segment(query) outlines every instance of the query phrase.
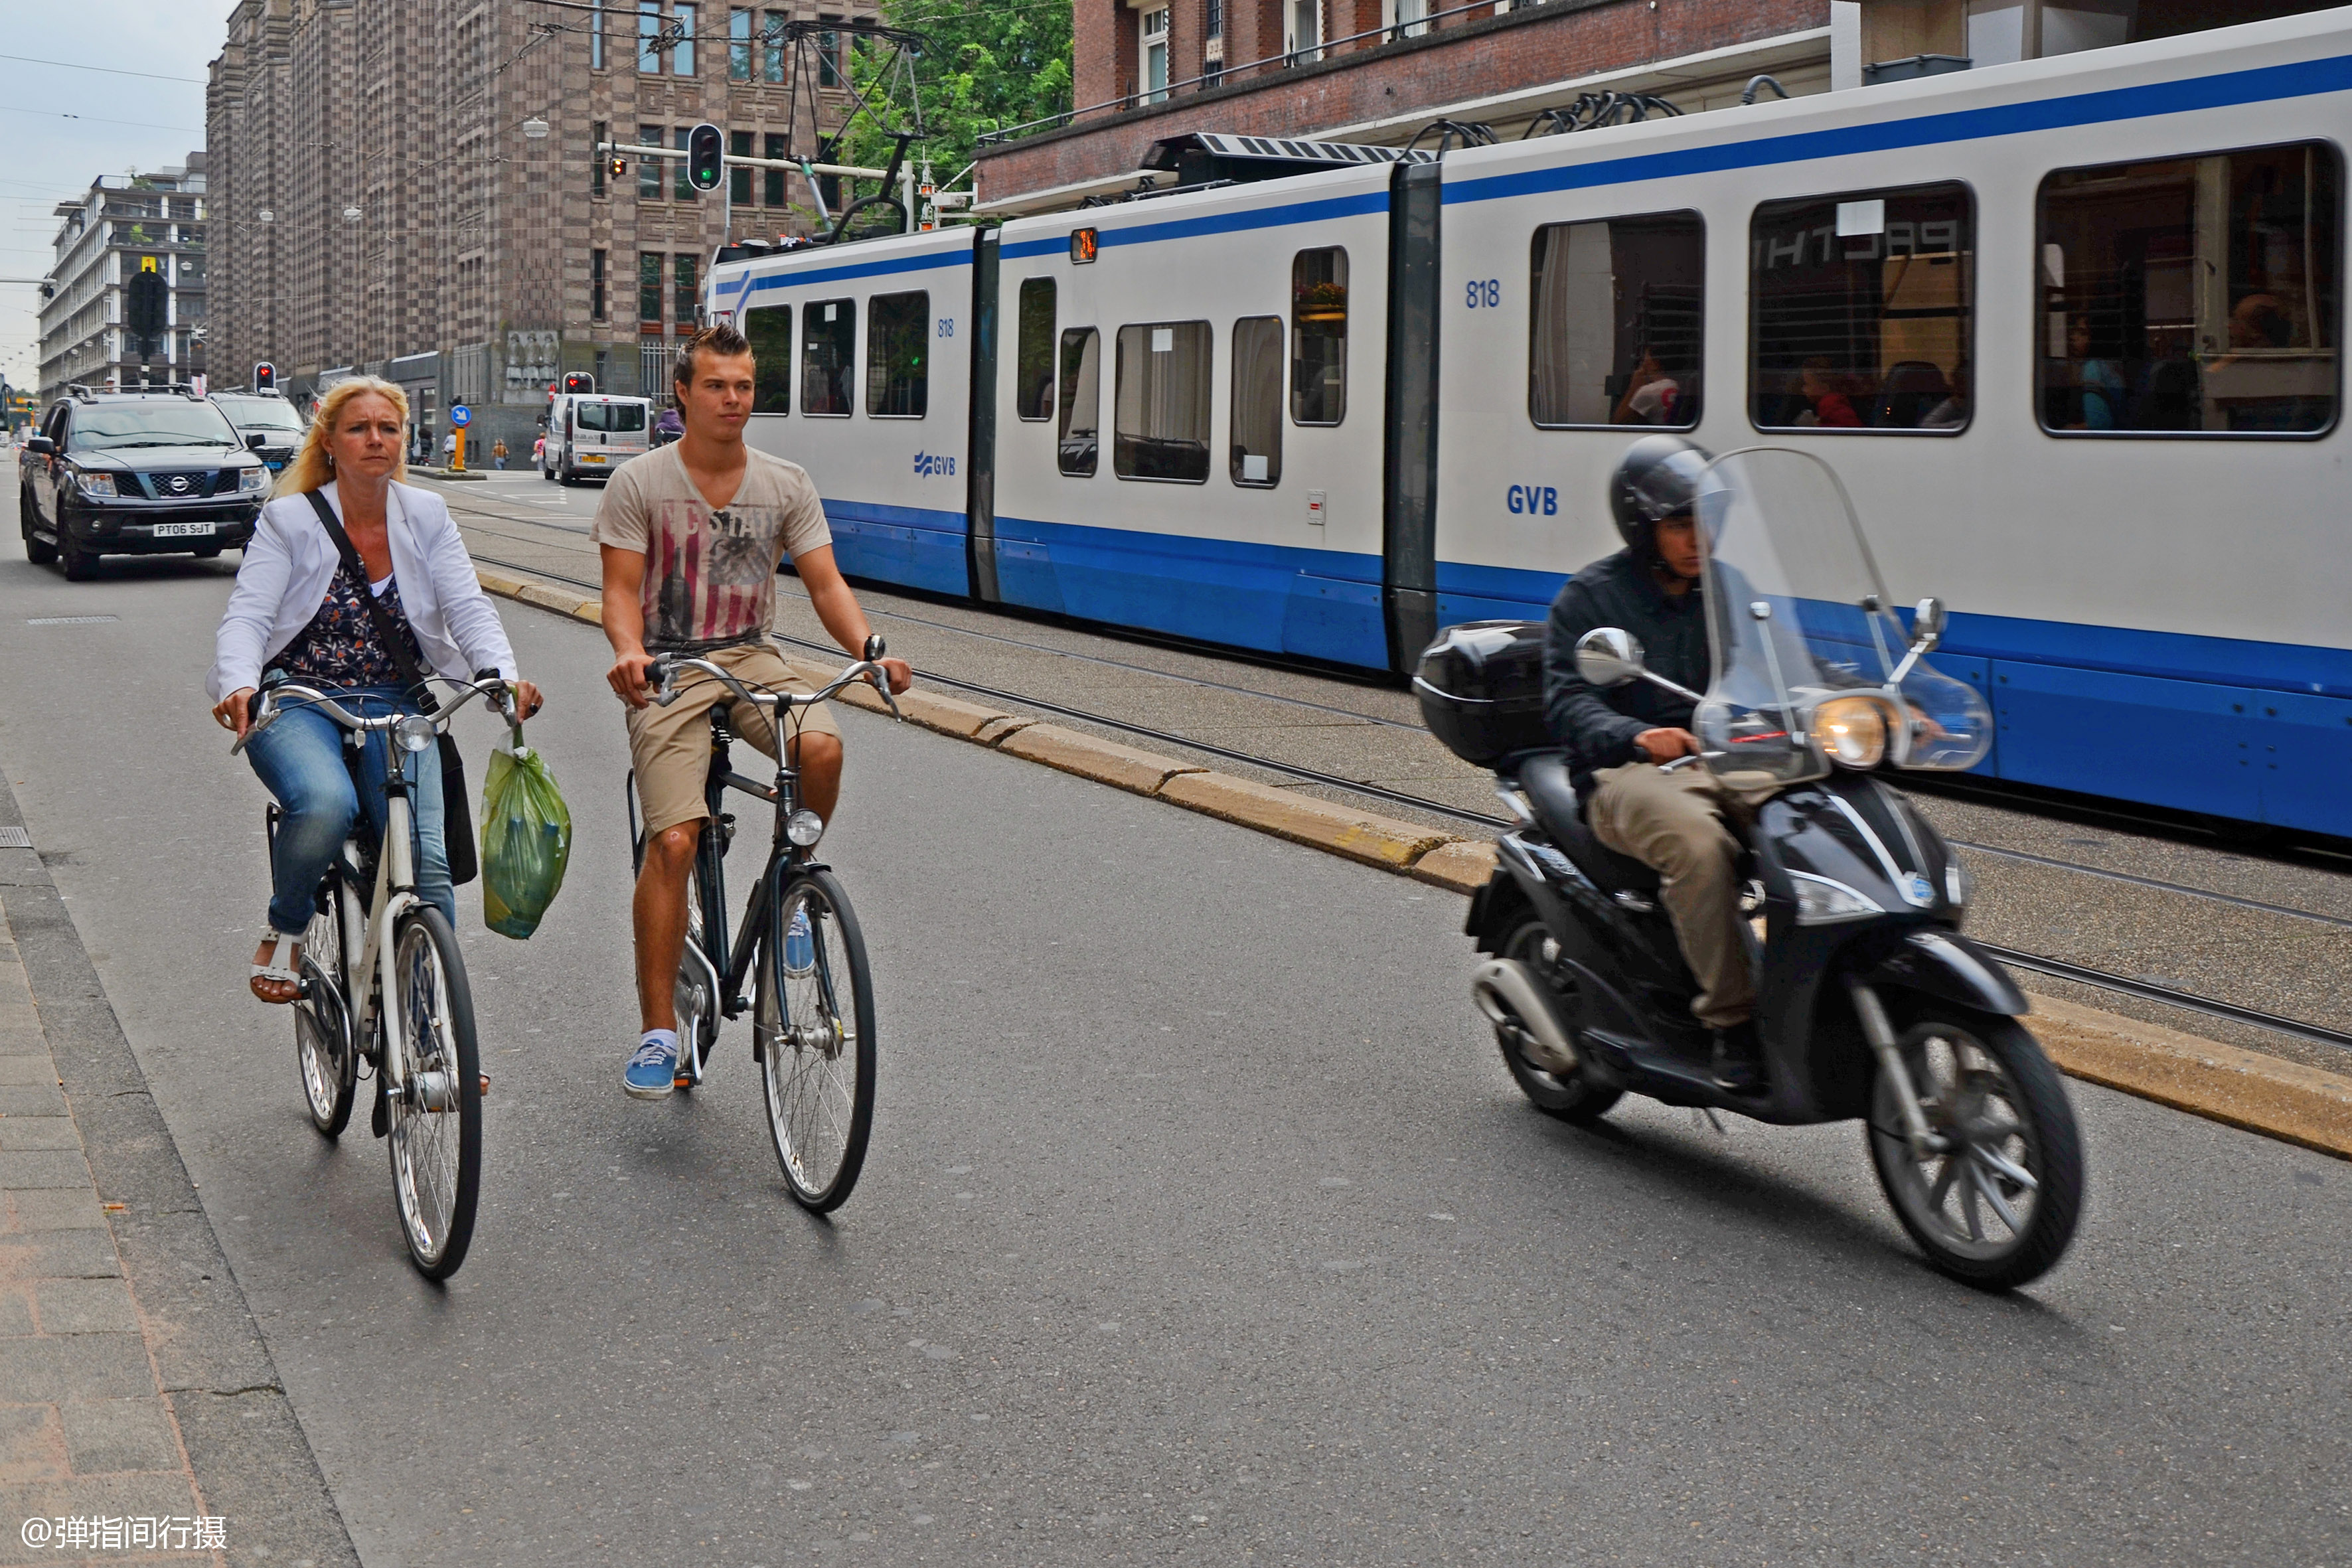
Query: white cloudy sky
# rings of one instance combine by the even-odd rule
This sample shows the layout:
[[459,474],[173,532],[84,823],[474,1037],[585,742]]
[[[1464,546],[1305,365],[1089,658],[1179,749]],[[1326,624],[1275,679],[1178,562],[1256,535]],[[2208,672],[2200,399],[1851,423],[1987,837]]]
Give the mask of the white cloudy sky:
[[[9,153],[0,175],[0,279],[37,279],[48,269],[58,220],[50,215],[57,202],[83,193],[95,176],[179,164],[203,145],[205,68],[220,50],[234,0],[77,0],[51,5],[6,0],[0,8],[0,134]],[[37,289],[26,283],[0,283],[0,370],[11,384],[30,388],[38,380]]]

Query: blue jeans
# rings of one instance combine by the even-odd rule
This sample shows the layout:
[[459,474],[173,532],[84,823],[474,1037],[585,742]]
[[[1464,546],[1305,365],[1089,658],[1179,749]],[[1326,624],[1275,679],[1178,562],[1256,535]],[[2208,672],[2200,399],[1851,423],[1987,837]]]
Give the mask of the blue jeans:
[[[343,842],[363,818],[368,836],[380,840],[385,817],[384,734],[370,733],[361,752],[349,753],[343,730],[325,714],[301,705],[289,705],[281,717],[250,741],[245,750],[253,768],[282,808],[273,856],[273,889],[268,910],[271,929],[294,934],[306,931],[314,911],[316,889]],[[418,894],[457,924],[457,909],[444,838],[444,799],[437,747],[404,758],[404,773],[410,783]],[[364,717],[419,709],[396,688],[370,688],[336,693],[341,706]]]

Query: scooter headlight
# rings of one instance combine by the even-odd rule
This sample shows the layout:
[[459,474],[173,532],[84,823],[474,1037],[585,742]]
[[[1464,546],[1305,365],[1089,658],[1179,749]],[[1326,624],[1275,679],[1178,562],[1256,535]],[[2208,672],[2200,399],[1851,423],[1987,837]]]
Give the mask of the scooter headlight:
[[1881,906],[1863,893],[1839,881],[1793,870],[1790,875],[1798,904],[1797,923],[1801,925],[1820,925],[1884,914]]
[[1945,887],[1947,901],[1956,908],[1966,908],[1973,892],[1973,878],[1959,859],[1954,858],[1948,860],[1945,874]]
[[1875,767],[1885,755],[1887,731],[1885,713],[1878,702],[1869,698],[1849,697],[1825,700],[1813,710],[1812,736],[1825,755],[1836,763],[1856,770]]
[[823,819],[812,810],[802,808],[792,813],[785,823],[785,837],[793,846],[803,848],[813,847],[822,837],[825,825]]

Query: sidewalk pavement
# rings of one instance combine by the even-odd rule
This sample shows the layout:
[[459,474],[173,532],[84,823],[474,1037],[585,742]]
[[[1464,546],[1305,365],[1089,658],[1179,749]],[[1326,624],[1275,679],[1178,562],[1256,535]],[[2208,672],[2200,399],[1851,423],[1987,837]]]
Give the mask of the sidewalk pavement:
[[[0,845],[0,1564],[165,1562],[322,1568],[359,1562],[247,1304],[55,887],[33,849]],[[0,827],[20,822],[12,792],[0,783]]]

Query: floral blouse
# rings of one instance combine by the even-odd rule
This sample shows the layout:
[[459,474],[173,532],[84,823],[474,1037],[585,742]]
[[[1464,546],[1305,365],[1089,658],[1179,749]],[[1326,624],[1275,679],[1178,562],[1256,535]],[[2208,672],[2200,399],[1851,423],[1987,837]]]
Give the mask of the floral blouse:
[[[330,689],[406,686],[402,663],[384,647],[366,604],[372,589],[346,565],[338,569],[316,614],[299,635],[268,666],[302,683]],[[379,598],[415,667],[422,669],[425,663],[401,602],[396,580]]]

